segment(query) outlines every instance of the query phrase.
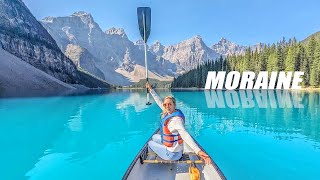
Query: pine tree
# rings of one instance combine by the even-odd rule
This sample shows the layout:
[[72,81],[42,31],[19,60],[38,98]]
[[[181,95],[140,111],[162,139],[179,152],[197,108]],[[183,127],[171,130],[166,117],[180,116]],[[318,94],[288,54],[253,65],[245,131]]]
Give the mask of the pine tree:
[[290,71],[294,71],[295,65],[295,59],[294,48],[292,45],[290,48],[289,46],[287,57],[286,55],[285,64],[285,70],[286,72]]
[[320,87],[320,40],[319,40],[316,47],[315,54],[315,61],[317,61],[317,63],[315,67],[317,68],[317,74],[318,82],[317,86]]
[[[295,59],[295,71],[299,71],[302,63],[303,53],[302,55],[303,51],[303,47],[301,43],[296,43],[295,54],[296,54]],[[294,40],[295,42],[295,39]]]
[[319,41],[316,45],[316,46],[314,54],[314,59],[313,61],[311,70],[310,75],[310,85],[313,86],[319,86],[320,82],[320,66],[319,68],[320,64],[320,43]]
[[258,73],[260,70],[260,64],[261,64],[258,51],[257,48],[256,48],[253,53],[253,60],[254,68],[253,69],[255,73]]
[[262,51],[259,55],[259,65],[258,67],[259,71],[266,71],[267,69],[267,53],[266,51]]
[[219,64],[220,66],[218,70],[224,71],[225,70],[224,67],[224,61],[222,55],[221,55],[219,59]]
[[283,44],[284,42],[280,43],[278,43],[278,45],[276,49],[277,66],[277,70],[280,71],[284,70],[284,55]]
[[272,71],[276,71],[280,70],[278,68],[278,62],[277,53],[271,50],[270,54],[268,58],[267,65],[267,70],[270,74]]
[[244,58],[243,67],[243,71],[251,71],[253,69],[252,66],[252,61],[251,57],[252,59],[251,53],[251,49],[250,47],[246,49]]
[[305,86],[309,86],[310,72],[309,63],[306,53],[305,49],[302,46],[301,53],[301,60],[300,71],[304,72],[304,74],[302,84]]
[[318,64],[317,63],[315,60],[315,52],[316,44],[317,44],[314,36],[311,36],[309,43],[308,41],[307,50],[307,56],[309,64],[310,72],[309,70],[310,74],[309,84],[312,86],[316,86],[317,84],[317,66],[314,66]]

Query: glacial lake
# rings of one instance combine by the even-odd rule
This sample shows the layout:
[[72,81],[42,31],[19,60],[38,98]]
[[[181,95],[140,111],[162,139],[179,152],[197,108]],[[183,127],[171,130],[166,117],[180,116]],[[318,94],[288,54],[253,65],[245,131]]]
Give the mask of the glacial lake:
[[[124,173],[139,150],[158,127],[160,108],[153,102],[151,106],[146,106],[146,95],[144,91],[123,91],[67,96],[34,97],[22,98],[0,98],[0,180],[41,179],[51,180],[62,179],[74,179],[78,180],[97,179],[121,179]],[[177,98],[177,106],[185,113],[187,130],[202,146],[206,150],[221,169],[228,179],[242,180],[255,179],[319,179],[320,155],[320,93],[299,91],[187,91],[171,92],[158,90],[160,96],[173,95]]]

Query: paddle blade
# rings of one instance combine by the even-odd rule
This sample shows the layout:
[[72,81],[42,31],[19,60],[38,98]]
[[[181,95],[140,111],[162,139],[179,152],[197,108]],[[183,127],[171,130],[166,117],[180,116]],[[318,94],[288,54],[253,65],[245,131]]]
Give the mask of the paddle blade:
[[200,172],[198,168],[196,167],[194,163],[190,165],[189,170],[190,180],[200,180]]
[[138,7],[137,10],[138,22],[140,34],[145,43],[146,43],[150,34],[151,28],[151,8],[149,7]]

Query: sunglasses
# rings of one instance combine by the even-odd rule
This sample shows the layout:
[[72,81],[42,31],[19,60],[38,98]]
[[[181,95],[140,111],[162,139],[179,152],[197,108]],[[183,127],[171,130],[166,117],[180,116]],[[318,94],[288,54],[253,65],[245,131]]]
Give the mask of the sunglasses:
[[170,103],[164,103],[163,106],[172,106],[172,104]]

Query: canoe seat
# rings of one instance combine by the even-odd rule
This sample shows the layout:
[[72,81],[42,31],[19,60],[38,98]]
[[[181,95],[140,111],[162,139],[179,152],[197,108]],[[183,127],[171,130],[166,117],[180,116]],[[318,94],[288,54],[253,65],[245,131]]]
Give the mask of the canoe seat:
[[[151,151],[150,153],[146,148],[145,152],[142,153],[140,157],[140,163],[142,164],[146,163],[151,164],[189,164],[193,163],[200,164],[204,164],[204,163],[195,153],[189,152],[183,153],[182,157],[178,160],[164,160],[158,156],[155,152]],[[194,158],[191,158],[192,157]]]

